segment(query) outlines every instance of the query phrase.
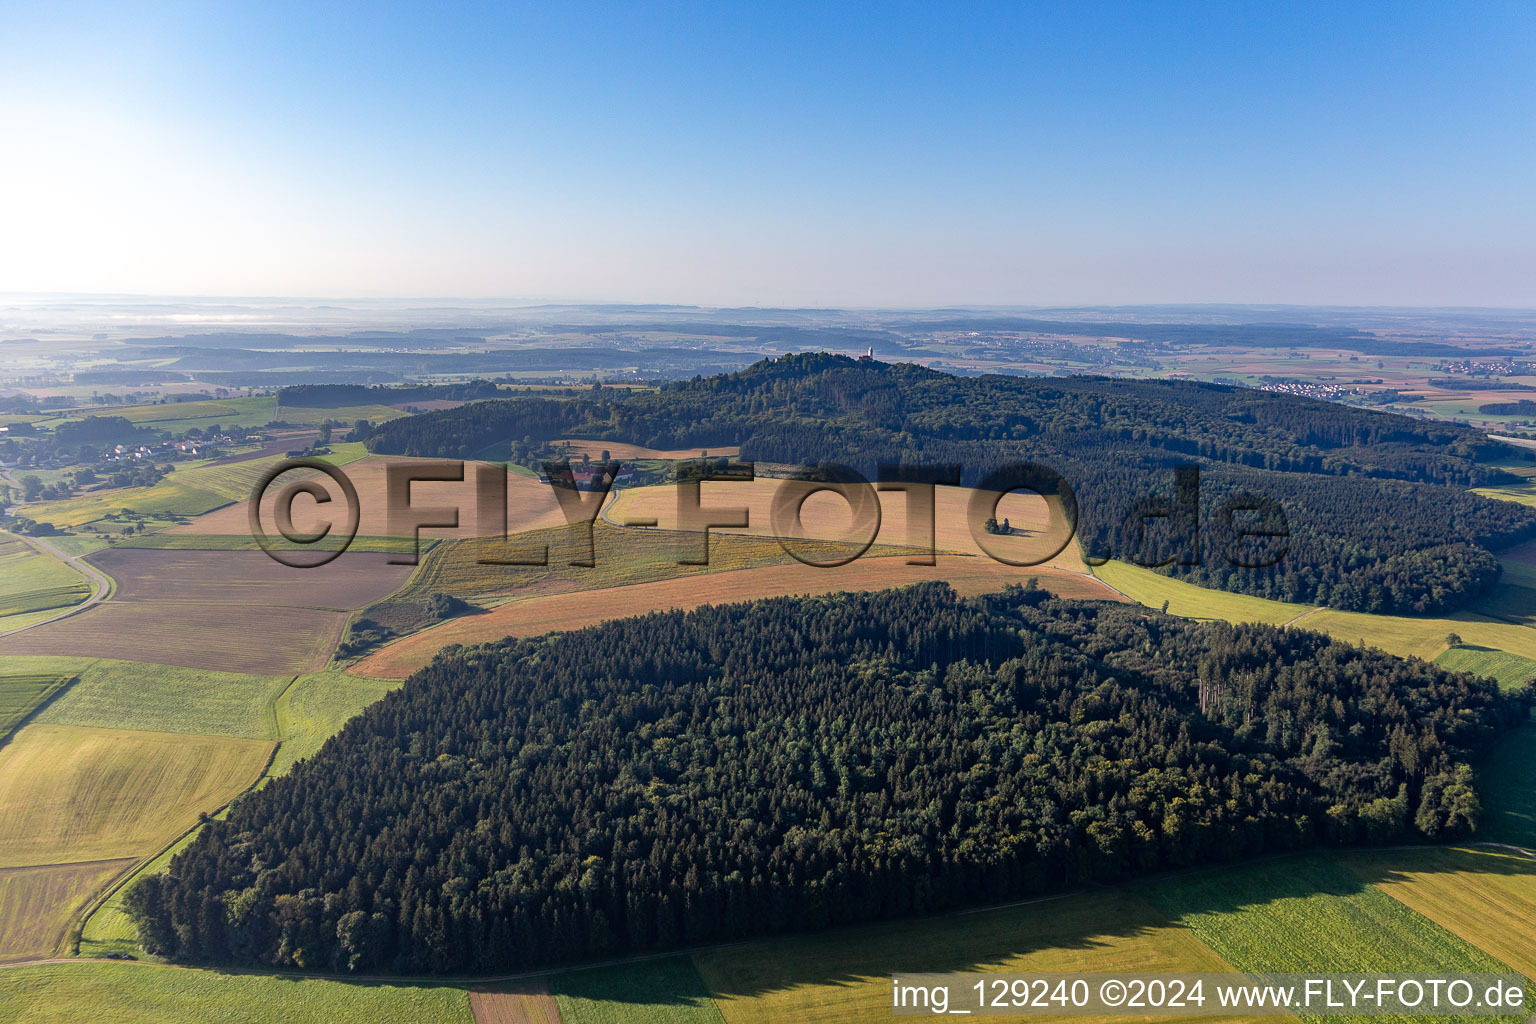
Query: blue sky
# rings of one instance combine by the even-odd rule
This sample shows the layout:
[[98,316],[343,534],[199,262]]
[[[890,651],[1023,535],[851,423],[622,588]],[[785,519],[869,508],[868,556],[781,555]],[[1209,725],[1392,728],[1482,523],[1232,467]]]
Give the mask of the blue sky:
[[1365,304],[1536,305],[1536,7],[1527,4],[723,5],[319,5],[271,3],[243,5],[0,5],[0,289],[232,295],[439,296],[856,306],[1230,301]]

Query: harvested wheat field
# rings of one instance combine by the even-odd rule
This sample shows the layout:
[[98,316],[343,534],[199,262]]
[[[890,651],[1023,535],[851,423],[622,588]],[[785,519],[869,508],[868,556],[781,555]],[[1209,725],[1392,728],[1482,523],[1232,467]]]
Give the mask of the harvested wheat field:
[[638,445],[619,442],[582,439],[558,439],[551,444],[567,448],[572,456],[586,455],[595,461],[601,457],[602,452],[607,451],[612,459],[625,460],[681,460],[696,459],[706,455],[711,458],[738,456],[740,450],[738,446],[725,447],[660,450]]
[[561,1017],[555,999],[549,993],[544,979],[531,979],[524,982],[505,983],[492,986],[478,986],[470,991],[469,1001],[475,1024],[561,1024]]
[[[476,501],[476,467],[488,464],[465,461],[463,481],[422,481],[411,484],[411,508],[419,513],[423,508],[440,506],[458,509],[458,527],[425,530],[427,537],[464,538],[499,535],[503,529],[493,513],[482,518]],[[359,536],[411,536],[412,530],[400,520],[391,523],[386,496],[386,467],[393,464],[408,464],[425,468],[445,465],[448,460],[406,459],[396,457],[370,456],[340,467],[357,491],[359,508]],[[551,486],[522,474],[505,474],[508,488],[507,531],[515,532],[566,523]],[[345,501],[339,488],[332,481],[326,488],[333,501],[323,505],[300,493],[292,503],[293,527],[300,532],[314,532],[330,522],[338,534],[346,519]],[[210,535],[251,535],[248,496],[232,505],[212,511],[165,532]],[[275,535],[274,508],[278,495],[292,483],[309,478],[328,483],[315,472],[300,470],[280,476],[265,493],[261,511],[263,527]]]
[[256,782],[274,747],[270,741],[194,735],[35,724],[22,729],[0,752],[0,868],[147,856],[197,822],[198,812],[211,812]]
[[59,948],[74,917],[98,891],[136,862],[133,858],[0,869],[0,962],[49,956]]
[[326,664],[339,641],[347,613],[281,606],[250,608],[242,605],[112,600],[65,619],[61,619],[0,639],[0,658],[12,655],[37,655],[99,657],[258,675],[295,675],[319,670]]
[[[1041,564],[1082,572],[1087,571],[1058,505],[1028,491],[1003,494],[996,502],[996,520],[1008,519],[1014,535],[983,535],[988,551],[1013,561],[1034,562],[1058,547],[1061,551]],[[747,508],[749,520],[747,528],[719,528],[719,532],[772,536],[778,533],[771,517],[775,494],[790,494],[791,481],[765,478],[739,482],[707,482],[700,485],[700,506],[705,509]],[[937,551],[979,555],[985,554],[969,526],[969,506],[980,492],[970,488],[940,487],[935,489],[933,543]],[[678,528],[678,488],[670,484],[621,490],[604,515],[619,526],[653,518],[660,529]],[[848,501],[828,490],[807,497],[800,511],[801,534],[785,531],[785,535],[837,541],[866,538],[869,534],[855,530],[855,514]],[[897,491],[876,492],[881,512],[875,543],[928,548],[927,532],[908,522],[906,493]],[[984,499],[991,509],[991,491]]]
[[355,666],[357,674],[383,678],[403,678],[429,662],[438,650],[449,644],[471,644],[593,625],[609,619],[667,609],[690,609],[704,605],[779,596],[882,589],[935,580],[947,581],[963,596],[992,591],[1033,578],[1043,587],[1064,597],[1124,600],[1096,579],[1053,567],[1014,568],[984,557],[940,556],[936,566],[910,566],[902,556],[862,558],[842,567],[820,568],[797,563],[731,571],[575,593],[534,597],[505,604],[487,613],[454,619],[384,647]]
[[164,601],[246,605],[255,608],[285,605],[343,610],[358,609],[385,597],[404,584],[413,567],[390,564],[392,555],[348,552],[325,564],[310,568],[293,568],[277,562],[262,551],[149,549],[118,548],[97,552],[89,560],[117,581],[113,601]]

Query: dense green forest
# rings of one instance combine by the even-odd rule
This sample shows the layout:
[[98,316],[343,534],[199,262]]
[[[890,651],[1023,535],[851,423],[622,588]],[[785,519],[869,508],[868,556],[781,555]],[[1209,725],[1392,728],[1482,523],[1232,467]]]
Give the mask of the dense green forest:
[[1058,600],[1031,588],[963,601],[940,583],[881,593],[776,599],[615,621],[579,632],[446,651],[431,665],[350,723],[312,759],[236,802],[226,820],[210,821],[164,875],[144,878],[127,898],[147,949],[186,961],[368,971],[489,972],[887,918],[1023,897],[1086,882],[1318,844],[1379,843],[1466,835],[1480,814],[1469,764],[1527,712],[1530,694],[1501,695],[1493,683],[1298,630],[1181,620],[1125,605]]
[[[1177,562],[1164,570],[1196,583],[1278,599],[1380,613],[1439,613],[1465,604],[1496,580],[1500,567],[1489,552],[1536,535],[1536,510],[1467,493],[1468,487],[1514,482],[1515,476],[1484,462],[1503,447],[1472,429],[1281,394],[1204,383],[1077,378],[954,377],[916,365],[857,361],[830,355],[798,355],[760,362],[738,373],[680,382],[639,394],[601,392],[576,400],[525,399],[477,404],[385,423],[368,443],[377,452],[432,457],[465,457],[498,441],[540,442],[567,435],[626,441],[667,449],[741,446],[742,459],[798,465],[845,464],[874,479],[880,463],[959,464],[969,485],[1004,465],[1026,460],[1045,464],[1063,477],[1077,499],[1079,536],[1088,557]],[[1172,494],[1175,466],[1200,466],[1198,540],[1168,530],[1169,519],[1144,521],[1133,514],[1155,496]],[[1238,531],[1260,523],[1247,512],[1227,512],[1255,495],[1278,502],[1289,539],[1243,540]]]
[[1523,399],[1518,401],[1483,404],[1478,407],[1480,413],[1486,415],[1536,416],[1536,401]]

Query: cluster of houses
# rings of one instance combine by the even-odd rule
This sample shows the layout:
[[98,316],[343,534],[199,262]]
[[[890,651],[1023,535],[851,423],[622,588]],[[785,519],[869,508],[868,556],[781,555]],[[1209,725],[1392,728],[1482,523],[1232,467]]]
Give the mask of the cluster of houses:
[[103,458],[106,463],[151,459],[173,452],[187,456],[194,457],[202,455],[207,448],[217,445],[225,445],[257,443],[264,439],[259,435],[241,437],[227,434],[220,434],[214,436],[173,441],[167,440],[154,445],[139,444],[131,445],[117,444],[108,449]]

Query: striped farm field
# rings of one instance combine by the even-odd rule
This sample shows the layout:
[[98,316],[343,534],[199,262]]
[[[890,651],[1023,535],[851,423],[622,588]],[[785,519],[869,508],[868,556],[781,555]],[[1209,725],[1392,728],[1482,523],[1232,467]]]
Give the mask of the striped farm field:
[[[995,910],[738,945],[695,955],[695,962],[727,1024],[775,1024],[780,1021],[883,1022],[891,1019],[890,991],[893,972],[1227,972],[1235,969],[1187,930],[1174,925],[1132,889],[1113,889]],[[1100,1018],[1073,1017],[1080,1022],[1135,1019],[1121,1016]]]
[[88,580],[64,561],[37,549],[25,541],[0,535],[0,630],[13,627],[3,621],[3,617],[61,608],[80,603],[89,597],[92,589]]
[[[0,741],[4,740],[26,717],[56,694],[73,678],[72,674],[51,672],[29,673],[8,673],[0,677]],[[6,666],[13,669],[20,666]]]
[[199,812],[214,810],[251,785],[260,774],[272,750],[272,742],[237,738],[32,724],[21,729],[0,752],[0,868],[146,856],[195,823]]
[[271,676],[239,674],[108,659],[17,657],[19,663],[73,673],[77,681],[53,701],[35,720],[43,724],[125,729],[154,732],[180,732],[258,739],[277,739],[272,705],[292,679],[286,675]]
[[[1443,972],[1504,973],[1508,966],[1327,858],[1315,855],[1202,873],[1146,886],[1143,891],[1151,903],[1244,973],[1295,972],[1438,974]],[[1301,1015],[1301,1020],[1338,1021],[1338,1017]]]
[[470,993],[470,1007],[476,1024],[563,1024],[557,1001],[549,994],[546,980],[539,978],[526,981],[474,987]]
[[1353,874],[1529,978],[1536,977],[1536,860],[1508,851],[1492,849],[1436,849],[1413,851],[1342,853],[1338,861]]
[[1461,645],[1448,649],[1433,660],[1435,664],[1450,671],[1469,672],[1476,675],[1494,678],[1503,687],[1513,687],[1536,678],[1536,660],[1499,650]]
[[49,956],[58,950],[72,921],[94,894],[135,863],[131,858],[114,860],[0,869],[0,962]]
[[262,1019],[302,1024],[473,1024],[466,992],[460,987],[351,982],[317,978],[279,977],[200,970],[163,969],[142,963],[85,962],[17,967],[0,970],[0,1019],[12,1024],[80,1024],[83,1020],[118,1024],[249,1024],[258,1008]]
[[253,608],[236,605],[109,601],[78,614],[0,639],[0,657],[15,655],[79,656],[119,659],[255,675],[295,675],[320,669],[327,663],[343,629],[347,613],[283,606]]
[[[570,564],[587,558],[586,531],[564,525],[518,534],[508,539],[490,538],[442,542],[434,546],[406,587],[392,596],[387,604],[423,602],[436,591],[471,598],[510,593],[520,596],[547,593],[600,590],[617,586],[748,569],[798,564],[778,543],[770,538],[724,534],[710,538],[707,564],[683,564],[680,560],[702,552],[700,534],[692,532],[626,529],[598,520],[592,527],[591,567]],[[844,545],[811,542],[798,551],[815,560],[830,561],[858,553]],[[910,553],[912,549],[886,548],[874,547],[863,557]],[[505,565],[496,562],[544,557],[546,565]],[[388,611],[377,606],[367,613],[376,619]]]
[[392,556],[348,551],[322,565],[306,568],[286,566],[262,551],[167,550],[116,548],[90,555],[90,562],[116,581],[113,602],[160,601],[244,605],[256,610],[281,605],[347,610],[363,607],[398,589],[412,572],[412,566],[393,564]]
[[355,671],[380,678],[403,678],[429,662],[439,649],[450,644],[472,644],[586,627],[611,619],[666,609],[681,609],[779,596],[885,589],[943,579],[965,596],[988,592],[1033,578],[1044,588],[1067,597],[1117,599],[1116,595],[1091,578],[1052,568],[1018,569],[984,558],[940,555],[937,566],[910,566],[904,557],[865,557],[842,567],[823,569],[798,563],[716,573],[574,593],[558,593],[510,602],[483,614],[461,616],[388,645],[356,664]]

